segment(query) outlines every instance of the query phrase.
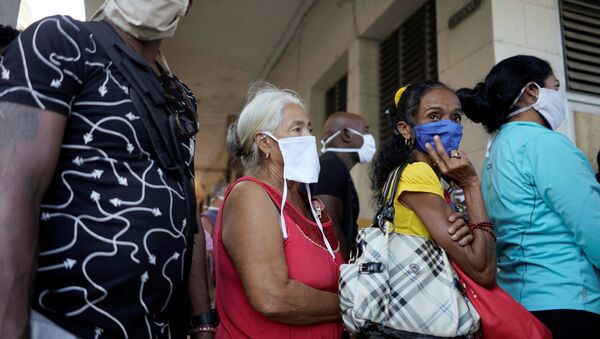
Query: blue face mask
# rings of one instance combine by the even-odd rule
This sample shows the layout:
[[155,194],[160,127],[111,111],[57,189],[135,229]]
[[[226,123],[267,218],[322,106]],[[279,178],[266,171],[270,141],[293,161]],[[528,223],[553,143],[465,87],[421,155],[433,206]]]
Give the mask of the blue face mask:
[[424,144],[428,143],[435,149],[434,135],[438,135],[439,136],[444,147],[449,155],[451,150],[458,150],[458,148],[462,138],[463,126],[448,119],[444,119],[439,121],[424,124],[415,126],[414,129],[416,136],[416,146],[418,149],[426,154],[428,154]]

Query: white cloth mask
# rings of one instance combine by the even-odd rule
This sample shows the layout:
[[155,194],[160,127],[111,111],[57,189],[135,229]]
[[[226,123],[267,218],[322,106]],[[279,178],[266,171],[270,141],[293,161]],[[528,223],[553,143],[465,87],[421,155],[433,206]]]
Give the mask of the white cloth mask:
[[323,227],[312,204],[312,198],[309,184],[318,182],[320,167],[316,144],[316,138],[313,136],[306,136],[290,137],[278,139],[274,135],[267,131],[261,131],[265,134],[277,142],[282,155],[284,168],[284,182],[282,202],[280,208],[280,223],[284,239],[288,238],[283,212],[287,197],[287,180],[304,183],[308,197],[308,204],[321,233],[327,249],[335,262],[335,255],[331,246],[324,233]]
[[360,135],[363,139],[363,143],[360,148],[327,148],[326,145],[328,143],[334,138],[342,132],[342,130],[337,131],[325,140],[320,141],[322,145],[321,152],[324,153],[328,151],[334,152],[349,153],[357,152],[358,154],[360,163],[366,163],[370,162],[373,158],[376,152],[376,145],[374,137],[370,134],[363,134],[351,128],[346,128],[351,132],[355,134]]
[[[541,87],[536,83],[534,83],[539,89],[538,99],[535,103],[519,109],[511,113],[507,117],[507,119],[517,115],[532,108],[545,118],[545,119],[553,130],[557,130],[565,118],[566,113],[566,109],[562,94],[558,91]],[[519,101],[529,83],[522,88],[518,96],[516,97],[511,106],[512,107]]]
[[134,0],[107,0],[103,5],[101,9],[106,17],[119,28],[130,34],[139,40],[144,41],[158,40],[172,37],[175,33],[180,18],[184,16],[187,10],[189,4],[189,0],[146,0],[142,1]]

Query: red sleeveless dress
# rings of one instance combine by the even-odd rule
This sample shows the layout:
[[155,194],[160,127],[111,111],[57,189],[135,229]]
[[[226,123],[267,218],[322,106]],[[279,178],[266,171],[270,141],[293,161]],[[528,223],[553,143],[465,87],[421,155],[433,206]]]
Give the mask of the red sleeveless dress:
[[[334,322],[303,326],[297,326],[275,322],[258,313],[251,305],[246,295],[238,273],[224,245],[222,237],[222,208],[219,212],[214,232],[214,254],[216,266],[216,306],[220,319],[215,338],[341,338],[343,328],[341,322]],[[338,293],[339,268],[344,260],[339,251],[331,221],[323,223],[324,232],[330,244],[335,250],[335,263],[328,252],[316,223],[308,219],[290,204],[285,203],[284,216],[289,238],[283,240],[289,278],[317,289],[331,292]],[[226,200],[232,188],[241,181],[252,181],[261,186],[271,198],[276,206],[280,206],[282,198],[281,193],[275,188],[252,177],[243,177],[234,182],[225,193],[224,199]]]

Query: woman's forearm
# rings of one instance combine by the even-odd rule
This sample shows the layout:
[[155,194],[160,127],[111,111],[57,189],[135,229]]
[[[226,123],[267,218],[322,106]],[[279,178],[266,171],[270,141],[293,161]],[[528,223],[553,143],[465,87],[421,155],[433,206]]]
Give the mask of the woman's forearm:
[[[472,232],[474,238],[472,243],[464,249],[469,252],[473,252],[468,255],[473,266],[477,271],[484,272],[495,272],[496,268],[495,243],[494,236],[487,231],[475,228]],[[469,185],[463,188],[470,224],[477,224],[490,221],[487,213],[480,186],[480,181],[476,180]],[[491,229],[489,231],[493,232],[495,230]]]
[[294,325],[305,325],[328,322],[341,321],[341,312],[339,302],[339,296],[335,293],[316,289],[294,280],[291,280],[279,289],[266,294],[255,306],[259,312],[268,318],[278,322]]
[[475,224],[483,222],[489,222],[489,220],[486,209],[480,185],[482,185],[478,179],[468,185],[462,188],[464,193],[465,199],[465,205],[466,203],[470,223]]

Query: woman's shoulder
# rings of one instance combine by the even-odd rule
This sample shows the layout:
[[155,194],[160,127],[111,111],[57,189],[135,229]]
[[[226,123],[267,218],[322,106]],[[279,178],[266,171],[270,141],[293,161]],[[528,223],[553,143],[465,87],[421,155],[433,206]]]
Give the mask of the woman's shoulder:
[[267,184],[253,177],[247,176],[238,179],[231,184],[229,191],[227,195],[226,201],[235,204],[240,203],[246,205],[251,205],[260,204],[272,194],[274,189]]
[[440,182],[432,167],[428,164],[424,162],[414,162],[409,164],[408,164],[402,173],[401,180],[407,180],[419,182]]

